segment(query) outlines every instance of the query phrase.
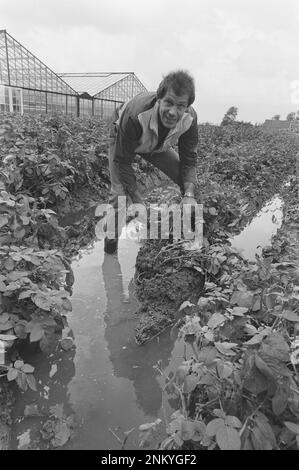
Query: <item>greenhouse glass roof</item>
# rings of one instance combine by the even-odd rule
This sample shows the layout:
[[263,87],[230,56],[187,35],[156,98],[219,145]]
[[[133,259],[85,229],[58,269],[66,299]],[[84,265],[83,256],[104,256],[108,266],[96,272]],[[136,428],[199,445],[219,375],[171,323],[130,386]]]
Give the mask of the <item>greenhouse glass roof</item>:
[[94,96],[99,93],[113,85],[123,79],[133,74],[132,72],[124,73],[113,73],[109,72],[105,73],[104,72],[100,73],[62,73],[58,75],[80,94],[84,93],[88,93],[90,96]]
[[29,51],[4,30],[0,30],[0,84],[20,87],[38,90],[50,91],[58,93],[75,95],[77,93],[66,82]]

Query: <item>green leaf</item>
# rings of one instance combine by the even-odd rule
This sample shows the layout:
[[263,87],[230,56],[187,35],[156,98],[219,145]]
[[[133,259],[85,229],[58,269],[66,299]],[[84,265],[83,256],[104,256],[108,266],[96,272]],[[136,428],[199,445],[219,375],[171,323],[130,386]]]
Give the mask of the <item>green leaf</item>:
[[284,421],[285,426],[292,432],[297,435],[299,435],[299,424],[287,421]]
[[33,297],[32,299],[35,304],[40,308],[49,312],[52,304],[51,300],[44,296],[38,295],[38,294],[34,296]]
[[217,214],[217,210],[213,207],[210,207],[209,209],[209,213],[214,216],[218,215]]
[[175,378],[176,382],[178,385],[182,385],[184,381],[186,376],[188,373],[190,369],[190,367],[186,365],[181,365],[176,369]]
[[227,320],[225,316],[220,313],[214,313],[209,320],[207,326],[210,328],[214,329],[218,326],[222,324]]
[[235,352],[230,349],[239,345],[237,343],[221,342],[215,342],[215,346],[220,353],[224,355],[231,356],[235,355],[237,353]]
[[40,340],[44,335],[44,331],[41,325],[37,323],[36,322],[32,328],[31,327],[30,334],[30,342],[35,342]]
[[199,352],[198,357],[198,361],[199,363],[203,363],[207,366],[208,366],[212,365],[217,356],[217,350],[215,347],[211,346],[206,346],[208,347],[203,347]]
[[233,307],[235,308],[231,309],[231,314],[235,316],[243,316],[247,311],[248,313],[248,308],[242,307]]
[[21,369],[23,367],[24,363],[24,361],[22,360],[16,360],[14,363],[14,367],[17,369]]
[[25,290],[27,291],[22,291],[19,296],[18,299],[21,300],[22,300],[31,296],[35,291],[29,290]]
[[264,339],[270,332],[270,330],[265,328],[264,330],[256,334],[249,340],[244,343],[244,344],[249,345],[253,345],[261,343]]
[[141,431],[146,431],[153,428],[155,424],[156,423],[152,422],[150,423],[145,423],[139,426],[138,429]]
[[1,280],[0,281],[0,292],[4,292],[6,291],[6,287],[5,283]]
[[69,299],[65,298],[65,300],[64,298],[62,302],[62,306],[65,310],[69,311],[72,311],[72,305]]
[[28,271],[21,271],[15,270],[11,272],[6,276],[7,281],[16,281],[23,278],[28,276],[31,273]]
[[259,427],[255,426],[254,426],[251,433],[251,439],[253,446],[255,450],[272,450],[273,447],[271,443],[264,435],[261,431]]
[[[63,417],[64,412],[63,409],[63,404],[57,404],[55,405],[50,407],[50,414],[54,416],[54,417],[58,419],[62,419]],[[151,424],[153,424],[152,422]]]
[[62,349],[66,351],[71,350],[74,345],[73,339],[69,337],[62,339],[60,343]]
[[9,330],[13,328],[13,323],[11,321],[7,321],[9,322],[2,324],[4,323],[0,323],[0,331],[5,331]]
[[4,215],[0,215],[0,228],[1,228],[7,224],[9,220],[8,216]]
[[288,362],[289,360],[289,349],[288,345],[281,334],[274,332],[270,333],[262,344],[262,349],[264,353],[273,358],[283,361]]
[[202,440],[206,434],[206,426],[204,422],[202,421],[196,420],[193,422],[194,432],[192,439],[193,441],[198,442]]
[[225,425],[223,426],[217,430],[216,436],[216,440],[218,445],[221,450],[240,450],[241,446],[241,441],[239,433],[233,428]]
[[258,355],[256,355],[255,358],[255,364],[256,366],[259,370],[261,372],[268,378],[271,380],[274,380],[274,376],[272,371],[263,359]]
[[9,314],[5,312],[6,313],[1,314],[0,317],[0,324],[4,324],[8,321],[10,317]]
[[198,385],[199,379],[196,375],[192,374],[193,375],[187,375],[185,378],[184,382],[183,393],[191,393],[196,387]]
[[268,390],[269,382],[268,378],[258,370],[255,364],[255,358],[254,354],[247,354],[245,357],[244,363],[242,371],[242,375],[244,379],[244,388],[252,393],[256,395],[266,390]]
[[192,307],[195,305],[193,304],[187,300],[188,301],[185,301],[180,305],[179,310],[180,311],[186,308],[187,307]]
[[282,310],[281,316],[287,320],[293,322],[299,322],[299,315],[294,311],[288,310],[284,310],[283,312]]
[[254,450],[252,445],[251,440],[249,436],[248,436],[244,439],[244,443],[242,447],[242,450]]
[[206,431],[208,436],[212,437],[216,434],[219,429],[224,427],[224,420],[220,418],[215,418],[217,419],[214,419],[208,423]]
[[35,265],[36,266],[40,266],[41,262],[38,257],[34,255],[30,255],[26,256],[24,254],[23,258],[27,261]]
[[29,386],[31,390],[36,391],[37,391],[37,387],[35,377],[31,374],[26,374],[25,377],[27,381],[27,383]]
[[226,364],[221,362],[217,362],[216,369],[217,367],[217,372],[220,379],[225,379],[229,377],[232,373],[234,369],[232,364]]
[[14,232],[14,237],[18,239],[22,239],[25,235],[26,233],[24,228],[22,228],[18,227]]
[[228,426],[236,428],[240,428],[242,427],[242,423],[241,422],[237,417],[233,416],[226,416],[225,420],[225,424]]
[[223,419],[224,421],[226,417],[226,413],[221,409],[214,409],[213,412],[213,414],[219,418]]
[[45,334],[41,339],[39,343],[39,346],[41,350],[47,354],[49,354],[52,352],[54,352],[57,346],[57,342],[58,338],[57,334],[53,333],[45,333]]
[[17,339],[17,336],[9,334],[0,334],[0,340],[7,341],[11,341]]
[[11,271],[14,269],[14,265],[15,265],[13,260],[11,258],[7,258],[4,262],[3,264],[6,270]]
[[66,443],[69,439],[71,435],[71,432],[66,422],[61,422],[57,424],[56,424],[54,429],[55,437],[51,440],[51,444],[55,447],[61,447],[66,444]]
[[14,331],[18,338],[23,339],[27,338],[26,327],[27,326],[19,322],[14,328]]
[[173,439],[179,448],[184,444],[184,441],[183,440],[178,433],[176,433],[173,435]]
[[183,419],[181,422],[181,430],[180,434],[182,439],[185,441],[191,440],[193,436],[194,432],[194,423],[191,421],[187,419]]
[[271,293],[267,294],[264,294],[264,298],[263,296],[266,305],[268,309],[269,310],[273,310],[274,307],[276,302],[277,294],[275,293]]
[[277,416],[283,413],[285,410],[288,404],[289,392],[286,387],[280,386],[278,386],[275,394],[273,398],[272,399],[272,407],[273,411]]
[[266,416],[262,413],[258,411],[254,416],[254,420],[256,424],[262,433],[265,438],[270,442],[273,447],[276,445],[276,439],[274,433],[270,424]]
[[32,365],[28,364],[25,364],[21,367],[23,372],[28,373],[33,373],[34,369],[35,369]]
[[26,391],[28,388],[27,378],[26,374],[25,374],[20,371],[18,371],[18,375],[16,379],[17,384],[18,384],[21,389],[21,390]]
[[18,371],[17,370],[12,368],[11,370],[10,368],[7,374],[7,379],[8,381],[12,381],[16,379],[18,375]]
[[235,291],[232,296],[230,300],[231,305],[232,304],[236,304],[240,307],[251,308],[252,303],[254,295],[251,292],[247,291]]
[[261,308],[261,300],[259,296],[254,300],[254,302],[252,307],[252,311],[255,312],[260,310]]
[[22,221],[23,225],[27,225],[29,224],[31,219],[29,218],[31,217],[24,216],[20,216],[20,217]]

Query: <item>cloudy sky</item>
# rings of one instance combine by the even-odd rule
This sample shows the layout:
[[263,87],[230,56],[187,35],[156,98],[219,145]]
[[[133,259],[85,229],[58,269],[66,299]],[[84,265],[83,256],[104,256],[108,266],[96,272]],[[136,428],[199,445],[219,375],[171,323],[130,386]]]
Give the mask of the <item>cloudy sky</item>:
[[229,107],[233,105],[239,108],[239,119],[255,122],[260,122],[279,113],[283,119],[288,112],[299,110],[299,0],[94,0],[0,0],[0,29],[4,29],[56,72],[133,71],[149,90],[155,90],[163,75],[172,70],[180,68],[188,70],[196,80],[197,97],[194,105],[201,122],[219,122]]

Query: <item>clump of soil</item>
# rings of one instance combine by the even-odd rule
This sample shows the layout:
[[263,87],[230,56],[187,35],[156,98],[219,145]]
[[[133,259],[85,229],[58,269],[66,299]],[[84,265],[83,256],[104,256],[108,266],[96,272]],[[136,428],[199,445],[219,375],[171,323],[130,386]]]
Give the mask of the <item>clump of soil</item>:
[[142,307],[136,312],[140,317],[140,321],[136,328],[136,340],[138,344],[142,344],[156,335],[176,321],[179,308],[183,301],[188,300],[192,301],[194,296],[198,295],[204,287],[204,276],[199,272],[193,268],[195,254],[185,250],[178,244],[166,244],[166,241],[147,241],[143,247],[139,251],[136,262],[136,273],[135,277],[136,293],[139,299],[142,303]]

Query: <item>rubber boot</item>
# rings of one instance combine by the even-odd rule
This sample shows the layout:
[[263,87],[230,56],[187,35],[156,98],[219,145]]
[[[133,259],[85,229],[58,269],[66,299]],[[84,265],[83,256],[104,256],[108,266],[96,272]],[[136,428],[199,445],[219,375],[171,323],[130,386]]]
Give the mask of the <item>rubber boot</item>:
[[107,236],[104,240],[104,249],[105,253],[109,254],[113,254],[117,251],[118,245],[118,239],[109,239]]

